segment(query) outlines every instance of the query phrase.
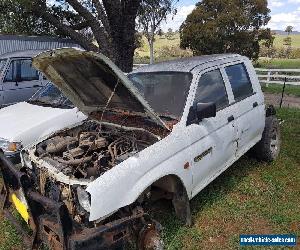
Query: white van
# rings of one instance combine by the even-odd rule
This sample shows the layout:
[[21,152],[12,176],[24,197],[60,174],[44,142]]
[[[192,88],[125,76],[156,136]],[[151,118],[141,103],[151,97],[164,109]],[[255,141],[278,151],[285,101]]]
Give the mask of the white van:
[[42,87],[45,86],[48,81],[39,71],[32,67],[32,58],[43,51],[39,50],[26,50],[28,51],[23,51],[8,53],[0,56],[0,108],[6,106],[19,102],[25,101],[29,99],[34,93]]

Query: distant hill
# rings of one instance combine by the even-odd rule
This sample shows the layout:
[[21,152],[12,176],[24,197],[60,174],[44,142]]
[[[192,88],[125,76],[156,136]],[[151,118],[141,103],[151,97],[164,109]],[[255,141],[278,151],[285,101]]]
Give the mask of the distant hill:
[[[287,35],[287,33],[285,31],[281,30],[272,30],[272,32],[276,33],[278,35]],[[299,31],[294,31],[290,34],[297,35],[299,35],[300,33]]]

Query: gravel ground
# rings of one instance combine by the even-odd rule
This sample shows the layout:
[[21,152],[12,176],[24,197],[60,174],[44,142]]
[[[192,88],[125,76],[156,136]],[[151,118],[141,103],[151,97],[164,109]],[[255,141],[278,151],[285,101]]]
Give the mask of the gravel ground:
[[[282,106],[285,107],[287,107],[300,108],[300,98],[295,96],[289,95],[284,95],[283,100]],[[281,98],[281,96],[280,94],[276,94],[264,93],[265,97],[265,100],[267,104],[271,104],[275,106],[279,106]]]

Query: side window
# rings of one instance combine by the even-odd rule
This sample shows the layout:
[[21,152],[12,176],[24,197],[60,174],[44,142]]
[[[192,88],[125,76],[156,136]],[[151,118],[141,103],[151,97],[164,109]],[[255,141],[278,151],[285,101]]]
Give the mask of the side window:
[[17,60],[16,62],[15,60],[10,62],[9,68],[6,73],[4,80],[4,82],[16,82],[17,78],[16,75],[17,77]]
[[227,106],[228,106],[229,103],[224,81],[222,77],[221,73],[219,69],[218,69],[203,74],[200,79],[198,85],[198,87],[196,93],[195,102],[203,102],[201,103],[213,102],[216,104],[217,110],[219,110]]
[[226,67],[225,70],[228,76],[230,84],[231,84],[232,90],[236,101],[241,100],[253,94],[253,91],[252,84],[249,77],[248,72],[247,73],[244,63],[239,63],[241,64],[238,64]]
[[32,61],[29,59],[25,59],[27,60],[20,60],[20,81],[24,81],[39,80],[39,76],[38,71],[34,68],[32,66]]

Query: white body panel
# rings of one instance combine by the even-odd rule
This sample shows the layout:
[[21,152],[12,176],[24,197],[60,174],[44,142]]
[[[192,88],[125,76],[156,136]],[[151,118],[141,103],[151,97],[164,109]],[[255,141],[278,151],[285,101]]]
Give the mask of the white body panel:
[[76,108],[70,109],[63,109],[34,105],[24,102],[23,102],[0,109],[0,137],[11,142],[21,142],[24,147],[54,132],[82,121],[88,118]]

